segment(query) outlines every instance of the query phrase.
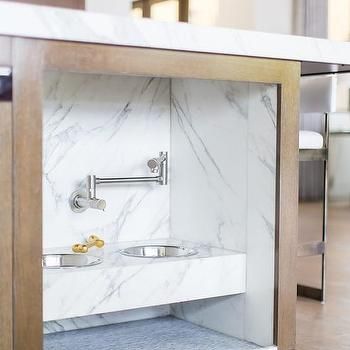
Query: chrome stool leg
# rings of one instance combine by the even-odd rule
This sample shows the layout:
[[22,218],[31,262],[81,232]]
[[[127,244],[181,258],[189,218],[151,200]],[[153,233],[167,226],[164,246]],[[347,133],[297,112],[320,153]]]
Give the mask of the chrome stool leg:
[[326,295],[325,287],[326,267],[326,251],[327,229],[327,218],[328,196],[328,156],[329,134],[329,123],[328,114],[325,112],[325,134],[324,147],[322,151],[318,153],[320,158],[315,159],[315,153],[310,151],[310,157],[308,157],[307,150],[304,151],[300,160],[306,161],[323,160],[323,200],[323,212],[322,235],[321,241],[312,242],[299,245],[298,250],[298,257],[317,256],[321,256],[321,287],[319,288],[298,284],[297,287],[297,292],[298,296],[302,296],[320,301],[324,304]]

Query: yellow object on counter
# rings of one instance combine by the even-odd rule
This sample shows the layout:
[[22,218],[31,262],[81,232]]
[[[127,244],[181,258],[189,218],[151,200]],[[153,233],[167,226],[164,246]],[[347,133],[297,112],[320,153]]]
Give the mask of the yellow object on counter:
[[86,243],[80,244],[80,243],[72,245],[72,251],[76,253],[87,253],[91,247],[93,247],[102,248],[104,245],[104,241],[100,239],[97,235],[90,235]]

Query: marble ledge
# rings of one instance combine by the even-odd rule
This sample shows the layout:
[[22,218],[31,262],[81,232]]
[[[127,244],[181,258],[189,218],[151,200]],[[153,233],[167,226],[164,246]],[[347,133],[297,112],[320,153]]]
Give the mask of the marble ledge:
[[308,62],[314,62],[338,64],[350,64],[350,43],[340,42],[314,38],[222,28],[199,26],[181,23],[170,23],[160,22],[144,19],[135,19],[75,10],[71,10],[11,3],[0,1],[0,35],[81,42],[178,50],[235,55],[294,60]]
[[[125,242],[121,245],[112,244],[105,248],[103,254],[104,260],[102,264],[91,267],[71,270],[45,270],[43,275],[44,283],[43,299],[44,303],[44,321],[49,321],[124,310],[175,303],[207,298],[244,293],[246,289],[246,254],[218,248],[198,247],[199,253],[195,256],[183,258],[149,259],[122,256],[118,251],[123,248],[134,244]],[[61,249],[61,253],[69,251]],[[98,254],[96,250],[91,254]],[[171,243],[176,243],[172,239]]]

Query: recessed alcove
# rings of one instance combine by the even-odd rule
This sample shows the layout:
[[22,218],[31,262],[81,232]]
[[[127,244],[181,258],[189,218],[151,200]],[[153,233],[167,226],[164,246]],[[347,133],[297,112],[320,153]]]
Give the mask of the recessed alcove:
[[[190,324],[196,334],[203,334],[204,330],[244,340],[237,349],[254,349],[253,344],[268,346],[273,344],[275,225],[277,85],[211,80],[84,74],[48,70],[44,76],[43,117],[43,230],[44,252],[68,252],[72,244],[84,241],[93,232],[107,242],[104,251],[91,250],[90,254],[98,254],[104,258],[103,265],[73,270],[44,271],[44,325],[46,333],[117,323],[124,327],[124,322],[151,318],[161,330],[162,321],[176,323],[178,318]],[[153,184],[99,186],[99,195],[107,201],[106,212],[90,209],[81,214],[72,212],[68,203],[71,193],[82,184],[87,174],[106,176],[143,176],[147,171],[146,162],[161,151],[169,151],[169,183],[166,187]],[[159,260],[126,257],[119,254],[121,248],[140,242],[174,242],[196,247],[201,251],[197,256]]]

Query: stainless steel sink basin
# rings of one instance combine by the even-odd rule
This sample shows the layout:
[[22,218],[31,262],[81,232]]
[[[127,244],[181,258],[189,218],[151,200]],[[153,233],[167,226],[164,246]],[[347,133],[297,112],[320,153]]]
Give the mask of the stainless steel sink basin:
[[89,255],[71,254],[46,254],[42,256],[42,264],[43,268],[48,269],[74,268],[77,268],[93,266],[99,264],[103,261],[101,258]]
[[155,244],[153,245],[148,245],[129,247],[121,250],[120,253],[123,255],[133,257],[149,258],[184,257],[195,255],[198,253],[197,250],[180,246],[168,245],[159,245]]

